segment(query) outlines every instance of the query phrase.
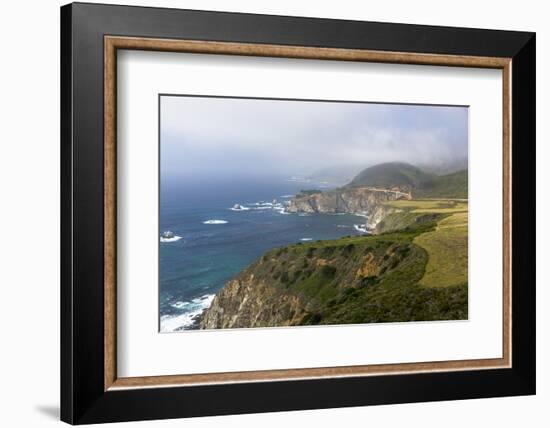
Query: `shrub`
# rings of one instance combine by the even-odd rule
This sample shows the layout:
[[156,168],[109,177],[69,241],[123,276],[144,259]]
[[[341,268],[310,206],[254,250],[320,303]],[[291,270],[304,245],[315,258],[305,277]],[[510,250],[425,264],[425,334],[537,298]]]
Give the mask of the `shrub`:
[[278,257],[287,252],[289,250],[285,247],[284,247],[280,249],[276,252],[276,256]]
[[308,313],[304,318],[304,324],[314,325],[319,323],[322,319],[322,315],[318,313]]
[[374,285],[378,282],[378,277],[376,276],[367,276],[369,277],[365,277],[361,280],[360,285],[361,287],[365,287],[369,286]]
[[324,247],[322,252],[323,256],[327,257],[332,255],[334,252],[336,248],[337,247],[331,246],[328,246]]
[[352,242],[344,247],[342,252],[346,255],[350,254],[354,251],[355,247],[355,246]]
[[329,265],[323,265],[321,269],[321,275],[326,278],[332,278],[335,276],[337,269],[336,267]]
[[310,258],[314,255],[316,248],[317,247],[309,247],[306,253],[306,257]]

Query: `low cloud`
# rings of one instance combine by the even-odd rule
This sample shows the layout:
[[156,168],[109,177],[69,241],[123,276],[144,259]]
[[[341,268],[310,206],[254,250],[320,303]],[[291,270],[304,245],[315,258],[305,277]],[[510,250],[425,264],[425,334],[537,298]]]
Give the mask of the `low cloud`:
[[240,173],[257,174],[310,174],[320,169],[342,165],[364,167],[385,161],[404,161],[420,165],[450,163],[467,157],[468,145],[468,110],[463,107],[322,102],[163,96],[161,100],[161,172],[164,176],[212,174],[224,175]]

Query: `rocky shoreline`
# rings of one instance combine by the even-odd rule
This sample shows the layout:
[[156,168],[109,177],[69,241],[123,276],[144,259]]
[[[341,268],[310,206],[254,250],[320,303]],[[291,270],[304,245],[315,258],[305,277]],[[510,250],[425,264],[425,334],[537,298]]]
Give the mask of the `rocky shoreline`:
[[[266,262],[266,255],[225,285],[217,294],[211,305],[195,318],[192,326],[186,329],[206,329],[260,327],[271,325],[286,326],[303,324],[311,310],[307,301],[295,294],[290,294],[267,283],[265,278],[258,278],[254,273],[258,266]],[[393,190],[364,187],[357,188],[301,193],[291,199],[285,211],[294,214],[304,213],[313,214],[334,214],[345,213],[366,216],[365,229],[372,233],[376,233],[376,226],[380,224],[385,217],[400,210],[385,205],[386,202],[404,199],[411,200],[411,194],[397,189]],[[315,263],[321,266],[324,259],[319,259]]]
[[373,231],[383,218],[397,210],[384,204],[386,202],[405,199],[410,201],[411,197],[410,192],[405,192],[398,189],[382,189],[370,187],[358,187],[356,188],[345,188],[337,189],[325,192],[309,192],[296,195],[290,202],[285,212],[294,213],[325,213],[329,214],[346,213],[365,216],[367,218],[365,226],[367,230]]
[[[298,243],[270,250],[231,280],[217,293],[210,307],[203,312],[198,323],[199,329],[250,328],[388,322],[422,321],[467,318],[467,282],[458,280],[443,287],[423,287],[421,281],[425,275],[429,256],[426,250],[414,242],[416,237],[431,234],[446,214],[428,213],[411,213],[406,210],[391,216],[402,220],[401,226],[391,234],[375,233],[370,236],[348,236],[332,240]],[[399,233],[403,226],[407,229],[405,233]],[[379,232],[384,231],[382,222]]]

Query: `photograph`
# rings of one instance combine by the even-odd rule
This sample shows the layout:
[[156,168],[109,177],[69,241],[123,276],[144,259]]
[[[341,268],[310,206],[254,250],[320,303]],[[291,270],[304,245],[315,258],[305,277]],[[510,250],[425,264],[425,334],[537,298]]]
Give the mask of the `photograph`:
[[[14,220],[6,221],[8,254],[22,254],[21,263],[7,263],[6,290],[29,295],[7,297],[6,332],[20,352],[8,352],[8,389],[26,399],[9,407],[7,426],[115,423],[181,424],[180,417],[191,423],[246,426],[353,426],[366,419],[386,426],[388,421],[427,428],[454,411],[456,426],[476,425],[480,412],[504,428],[524,424],[525,415],[544,417],[539,381],[548,381],[550,371],[539,370],[540,330],[539,291],[537,245],[545,246],[544,206],[537,205],[537,173],[549,171],[537,146],[537,96],[540,92],[537,51],[546,36],[542,14],[521,6],[448,9],[419,4],[411,8],[380,3],[344,8],[336,3],[275,7],[233,0],[227,4],[160,4],[71,3],[21,12],[6,24],[20,38],[6,47],[18,52],[5,80],[14,96],[9,111],[21,111],[21,120],[7,120],[8,170],[6,188],[14,188]],[[38,319],[40,335],[24,341],[21,332],[35,331]],[[48,63],[34,80],[24,72]],[[21,239],[21,230],[33,231],[38,240]],[[41,349],[36,365],[20,357],[34,354]],[[31,304],[25,319],[17,302]],[[38,381],[28,389],[20,374]],[[19,31],[12,22],[40,31]],[[41,256],[30,262],[30,249]]]
[[161,333],[201,330],[468,320],[468,179],[469,107],[461,105],[432,105],[373,102],[233,97],[159,94],[159,329]]

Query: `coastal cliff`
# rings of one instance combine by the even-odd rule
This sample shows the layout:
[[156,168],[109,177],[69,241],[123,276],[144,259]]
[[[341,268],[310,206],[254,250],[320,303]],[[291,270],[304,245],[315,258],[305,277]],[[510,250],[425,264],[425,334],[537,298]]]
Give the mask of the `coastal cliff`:
[[296,195],[289,203],[286,211],[292,213],[347,213],[367,216],[366,229],[377,232],[377,227],[386,217],[400,211],[386,203],[401,200],[409,200],[421,198],[453,198],[466,199],[468,192],[468,170],[463,170],[440,176],[423,171],[419,168],[403,162],[390,162],[373,166],[365,169],[358,174],[346,185],[340,188],[324,192],[317,190],[305,190]]
[[291,199],[285,211],[289,213],[353,214],[366,216],[366,228],[373,233],[367,236],[350,236],[333,240],[298,243],[269,251],[226,284],[217,294],[210,307],[203,312],[196,327],[204,329],[364,323],[468,319],[468,237],[467,170],[443,176],[428,174],[413,166],[401,163],[388,163],[365,169],[344,187],[328,191],[304,190]]
[[223,289],[217,294],[209,309],[202,315],[200,326],[207,329],[222,328],[232,328],[299,325],[306,314],[303,303],[298,296],[284,293],[279,289],[266,284],[265,279],[255,277],[254,270],[258,267],[256,266],[227,283]]
[[207,329],[362,323],[422,320],[467,319],[467,280],[455,281],[444,287],[425,287],[421,285],[429,258],[427,251],[413,241],[417,237],[434,231],[438,221],[443,220],[447,214],[417,214],[403,232],[384,233],[377,235],[348,237],[335,240],[319,241],[305,244],[299,243],[271,250],[230,281],[218,292],[211,305],[202,315],[198,328]]
[[360,187],[358,188],[344,188],[323,192],[303,192],[298,194],[290,201],[286,211],[290,213],[348,213],[362,215],[367,217],[366,225],[368,229],[374,229],[379,222],[387,215],[397,210],[384,204],[385,202],[401,200],[410,200],[411,196],[410,192],[404,192],[398,189],[381,189],[369,187]]

